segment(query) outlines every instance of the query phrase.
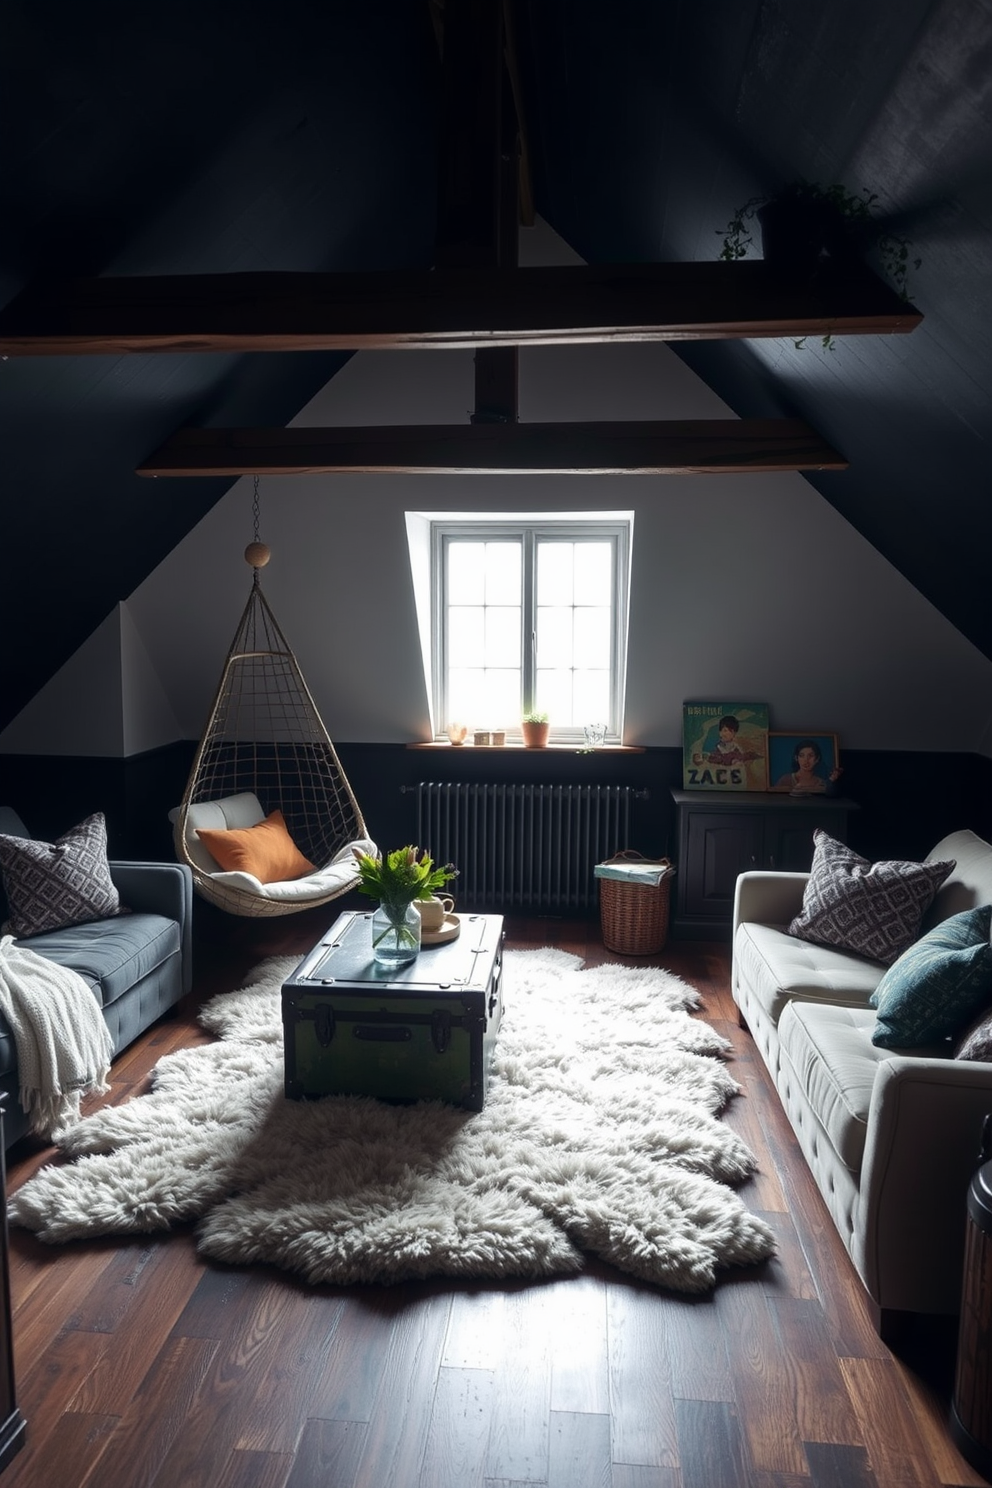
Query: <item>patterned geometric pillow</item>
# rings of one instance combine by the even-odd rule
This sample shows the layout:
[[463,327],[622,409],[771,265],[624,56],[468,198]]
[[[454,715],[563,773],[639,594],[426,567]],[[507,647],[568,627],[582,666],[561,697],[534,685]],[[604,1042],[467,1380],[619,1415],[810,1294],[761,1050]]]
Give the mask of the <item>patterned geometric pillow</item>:
[[992,906],[986,905],[951,916],[909,947],[883,975],[870,1001],[879,1013],[871,1041],[878,1047],[894,1049],[919,1048],[953,1038],[992,997]]
[[871,864],[818,828],[814,833],[815,851],[801,910],[788,927],[789,933],[807,941],[846,949],[890,966],[919,934],[920,923],[938,888],[955,868],[954,860],[932,863],[892,860]]
[[117,914],[120,908],[119,894],[111,878],[107,857],[106,823],[102,812],[92,815],[51,844],[42,841],[0,834],[0,864],[9,906],[9,920],[4,930],[19,939]]

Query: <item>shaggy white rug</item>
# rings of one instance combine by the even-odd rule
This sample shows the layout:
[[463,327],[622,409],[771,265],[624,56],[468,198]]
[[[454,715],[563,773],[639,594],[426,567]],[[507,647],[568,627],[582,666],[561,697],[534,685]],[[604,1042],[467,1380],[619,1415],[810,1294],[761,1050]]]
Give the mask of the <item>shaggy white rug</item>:
[[773,1251],[773,1235],[731,1189],[755,1168],[750,1150],[715,1116],[739,1088],[726,1067],[727,1042],[686,1010],[699,1006],[696,991],[661,969],[608,966],[587,970],[569,953],[548,949],[506,953],[504,979],[506,1004],[485,1111],[474,1114],[433,1102],[403,1108],[352,1096],[297,1103],[284,1099],[280,986],[299,962],[275,957],[256,968],[243,990],[213,998],[200,1016],[219,1041],[164,1057],[154,1070],[152,1092],[87,1117],[63,1136],[60,1149],[77,1161],[46,1166],[9,1199],[9,1220],[54,1243],[95,1235],[154,1231],[197,1218],[199,1250],[228,1263],[270,1262],[319,1283],[389,1283],[425,1277],[528,1278],[578,1271],[590,1251],[635,1276],[682,1292],[711,1288],[719,1267],[760,1261]]

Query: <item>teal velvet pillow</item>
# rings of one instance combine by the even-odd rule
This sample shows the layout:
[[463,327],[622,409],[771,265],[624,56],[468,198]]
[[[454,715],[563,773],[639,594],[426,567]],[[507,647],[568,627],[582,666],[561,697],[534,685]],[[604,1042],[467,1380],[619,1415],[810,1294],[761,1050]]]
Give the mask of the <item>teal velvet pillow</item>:
[[959,1033],[981,1009],[992,1001],[992,946],[990,940],[992,905],[986,905],[951,916],[909,947],[883,975],[870,1001],[879,1014],[871,1042],[881,1048],[911,1048],[936,1044]]

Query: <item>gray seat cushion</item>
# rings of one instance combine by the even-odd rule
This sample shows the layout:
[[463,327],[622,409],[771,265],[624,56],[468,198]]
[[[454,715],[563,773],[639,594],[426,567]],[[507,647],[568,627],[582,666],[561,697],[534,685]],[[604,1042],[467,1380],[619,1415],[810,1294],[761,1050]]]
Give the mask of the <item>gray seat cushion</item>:
[[107,1007],[169,958],[180,952],[180,928],[176,921],[155,914],[133,913],[61,929],[19,941],[22,947],[34,950],[60,965],[76,970],[94,989],[102,1007]]
[[783,1011],[778,1028],[782,1052],[840,1161],[854,1174],[859,1173],[864,1154],[869,1109],[877,1068],[890,1055],[870,1042],[877,1018],[873,1010],[830,1005],[793,1002]]
[[851,952],[812,944],[787,934],[784,928],[747,921],[738,927],[734,948],[737,979],[746,983],[773,1022],[777,1023],[785,1006],[793,999],[858,1007],[866,1006],[885,970],[881,964],[869,961]]

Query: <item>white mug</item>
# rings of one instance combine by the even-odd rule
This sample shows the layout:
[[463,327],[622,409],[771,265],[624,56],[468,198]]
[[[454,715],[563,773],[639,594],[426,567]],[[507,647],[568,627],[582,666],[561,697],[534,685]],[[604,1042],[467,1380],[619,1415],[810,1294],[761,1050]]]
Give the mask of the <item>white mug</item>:
[[421,916],[422,929],[429,932],[440,930],[447,914],[451,913],[454,907],[454,900],[449,896],[435,896],[428,900],[422,900],[414,901]]

